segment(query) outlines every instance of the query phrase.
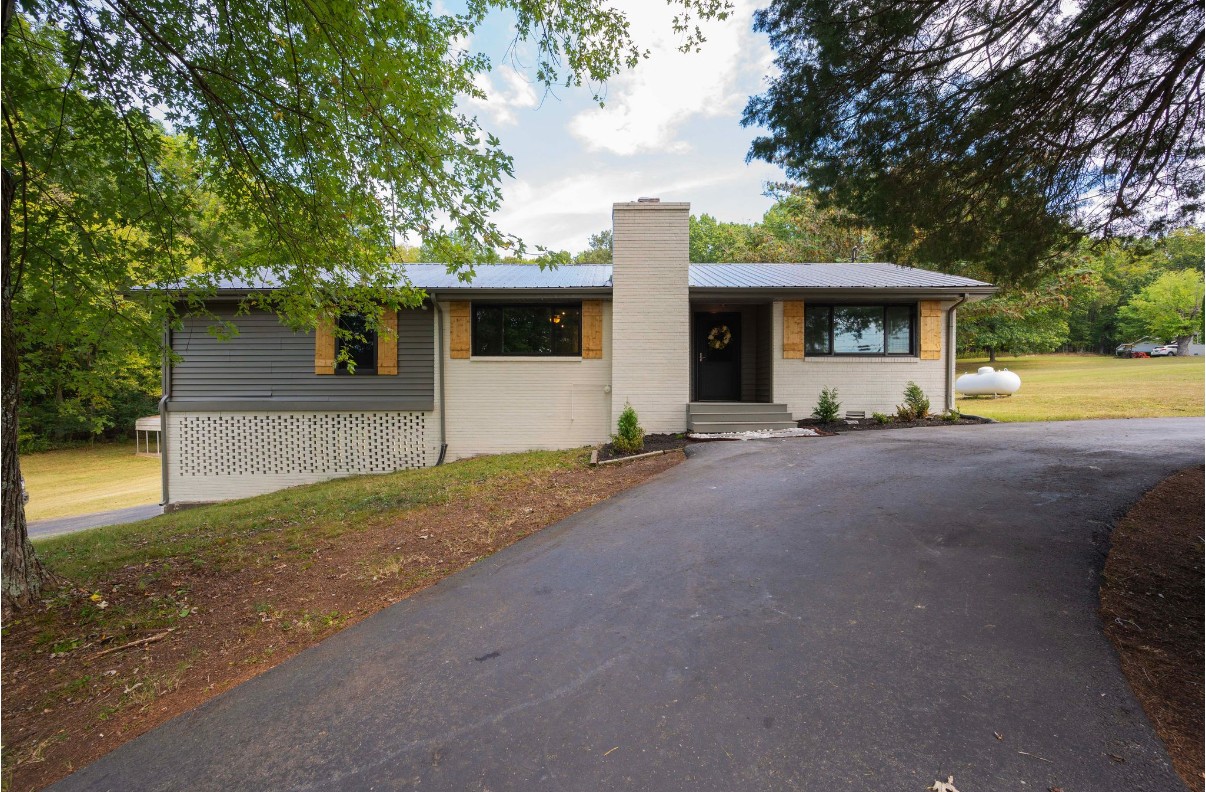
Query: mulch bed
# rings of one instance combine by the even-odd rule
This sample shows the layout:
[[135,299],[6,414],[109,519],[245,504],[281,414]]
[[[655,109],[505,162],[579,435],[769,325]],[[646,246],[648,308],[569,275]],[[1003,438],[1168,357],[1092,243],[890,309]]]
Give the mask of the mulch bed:
[[4,790],[25,791],[49,785],[146,731],[267,670],[330,635],[559,520],[640,483],[683,460],[683,454],[666,454],[619,466],[561,469],[497,485],[486,485],[448,503],[384,515],[343,536],[322,542],[304,558],[268,543],[241,568],[216,572],[179,557],[125,567],[98,588],[111,608],[123,608],[152,596],[190,614],[165,635],[159,629],[133,638],[123,646],[83,645],[50,645],[46,636],[88,634],[89,627],[79,614],[89,612],[88,592],[65,591],[39,608],[27,610],[3,627]]
[[994,422],[989,419],[976,416],[961,416],[958,420],[949,421],[936,417],[930,417],[925,419],[905,422],[893,420],[885,424],[880,424],[872,418],[854,419],[842,419],[835,422],[822,423],[814,419],[803,419],[798,422],[801,427],[815,428],[828,433],[845,433],[857,431],[898,429],[928,427],[984,424]]
[[1190,789],[1203,792],[1204,662],[1203,650],[1206,589],[1203,564],[1204,500],[1206,493],[1202,467],[1186,469],[1168,478],[1145,495],[1114,528],[1101,588],[1101,610],[1105,631],[1119,653],[1124,673],[1172,758],[1174,766]]
[[700,441],[693,440],[685,434],[647,434],[644,439],[644,447],[641,451],[633,453],[617,452],[610,443],[605,445],[600,448],[598,457],[599,461],[622,458],[657,451],[675,450]]
[[[858,419],[845,419],[829,423],[822,423],[814,419],[803,419],[797,422],[799,427],[815,429],[820,436],[827,436],[855,431],[980,424],[993,423],[991,419],[974,416],[962,416],[956,421],[948,421],[933,417],[922,420],[906,422],[892,421],[886,424],[879,424],[872,418]],[[645,436],[644,448],[639,452],[631,453],[617,452],[610,443],[599,448],[598,461],[604,461],[628,457],[655,451],[679,449],[694,443],[723,441],[735,438],[694,439],[685,434],[651,434]]]

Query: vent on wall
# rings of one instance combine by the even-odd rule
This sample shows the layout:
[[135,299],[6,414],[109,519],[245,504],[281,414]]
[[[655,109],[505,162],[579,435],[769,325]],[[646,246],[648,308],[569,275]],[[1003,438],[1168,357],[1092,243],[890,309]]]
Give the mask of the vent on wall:
[[325,474],[335,475],[381,473],[424,466],[426,462],[424,437],[425,417],[423,412],[354,412],[350,413],[274,413],[235,415],[193,415],[181,417],[172,452],[179,458],[179,476],[227,476]]

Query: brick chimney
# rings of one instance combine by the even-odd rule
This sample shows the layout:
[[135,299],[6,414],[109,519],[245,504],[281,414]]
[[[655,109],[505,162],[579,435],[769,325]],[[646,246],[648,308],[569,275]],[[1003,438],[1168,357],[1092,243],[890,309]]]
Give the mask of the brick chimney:
[[690,311],[688,291],[689,263],[689,202],[662,202],[656,198],[641,198],[635,202],[613,203],[612,402],[612,431],[626,401],[636,409],[643,427],[649,433],[680,432],[686,429],[686,405],[690,397]]

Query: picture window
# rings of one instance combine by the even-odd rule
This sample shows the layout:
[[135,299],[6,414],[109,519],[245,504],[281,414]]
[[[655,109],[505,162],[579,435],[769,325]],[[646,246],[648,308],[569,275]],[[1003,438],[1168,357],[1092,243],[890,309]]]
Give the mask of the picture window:
[[581,357],[581,304],[546,305],[542,304],[515,304],[507,305],[483,303],[473,305],[472,352],[474,356],[552,356]]
[[804,325],[805,355],[870,356],[914,355],[916,336],[916,306],[909,304],[883,305],[808,305],[806,307]]

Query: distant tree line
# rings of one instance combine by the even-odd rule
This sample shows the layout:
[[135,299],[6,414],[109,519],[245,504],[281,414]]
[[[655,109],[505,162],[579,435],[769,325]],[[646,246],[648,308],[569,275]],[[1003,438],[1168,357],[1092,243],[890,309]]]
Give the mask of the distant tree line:
[[998,352],[1022,354],[1058,351],[1111,354],[1119,344],[1145,340],[1188,344],[1191,337],[1202,338],[1204,235],[1198,228],[1180,228],[1162,236],[1107,240],[1083,240],[1075,250],[1058,255],[1046,273],[1034,279],[1005,285],[1001,293],[992,299],[966,306],[959,313],[958,343],[962,353],[984,352],[993,360]]

